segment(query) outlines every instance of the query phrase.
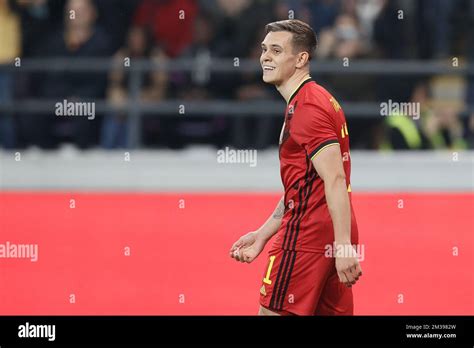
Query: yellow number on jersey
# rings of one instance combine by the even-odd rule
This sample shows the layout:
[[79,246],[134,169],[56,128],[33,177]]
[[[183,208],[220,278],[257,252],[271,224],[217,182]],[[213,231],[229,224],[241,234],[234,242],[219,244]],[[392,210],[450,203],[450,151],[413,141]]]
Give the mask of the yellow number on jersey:
[[347,123],[344,123],[341,128],[341,137],[344,138],[348,135]]
[[266,275],[264,279],[263,280],[264,283],[271,285],[272,283],[273,282],[269,279],[271,272],[272,267],[276,256],[270,256],[270,261]]
[[340,105],[334,97],[332,97],[331,96],[330,101],[332,105],[335,110],[335,112],[339,112],[340,108],[341,109]]

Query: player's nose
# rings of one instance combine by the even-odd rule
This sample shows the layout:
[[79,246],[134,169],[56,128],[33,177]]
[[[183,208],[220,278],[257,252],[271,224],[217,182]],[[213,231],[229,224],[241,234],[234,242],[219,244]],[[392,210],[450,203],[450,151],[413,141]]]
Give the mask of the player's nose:
[[260,63],[263,65],[265,63],[267,63],[271,61],[271,59],[269,55],[268,56],[268,52],[263,52],[261,55],[260,59]]

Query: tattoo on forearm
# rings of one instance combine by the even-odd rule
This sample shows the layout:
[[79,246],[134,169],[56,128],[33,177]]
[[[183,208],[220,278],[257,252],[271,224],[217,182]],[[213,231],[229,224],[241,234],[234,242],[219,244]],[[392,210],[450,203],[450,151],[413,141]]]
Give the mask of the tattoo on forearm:
[[278,205],[275,210],[273,214],[273,218],[278,219],[282,219],[285,210],[284,199],[282,198],[278,204]]

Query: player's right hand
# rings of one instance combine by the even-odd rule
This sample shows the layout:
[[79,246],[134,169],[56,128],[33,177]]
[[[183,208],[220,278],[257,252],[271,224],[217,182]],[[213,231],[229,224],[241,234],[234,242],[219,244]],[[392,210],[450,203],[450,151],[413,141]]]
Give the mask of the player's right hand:
[[350,244],[342,245],[340,243],[339,247],[345,247],[343,252],[335,258],[335,264],[337,272],[340,282],[345,284],[349,288],[357,282],[360,276],[362,276],[362,270],[359,263],[357,253],[354,247]]
[[229,253],[231,257],[238,261],[250,263],[259,255],[264,248],[266,242],[259,237],[257,231],[253,231],[248,233],[237,240],[232,246]]

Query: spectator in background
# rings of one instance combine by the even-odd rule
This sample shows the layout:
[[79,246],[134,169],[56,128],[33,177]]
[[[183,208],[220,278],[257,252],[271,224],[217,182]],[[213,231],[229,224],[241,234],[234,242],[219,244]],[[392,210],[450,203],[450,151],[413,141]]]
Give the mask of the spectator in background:
[[[52,33],[53,31],[62,30],[62,19],[66,0],[10,0],[18,10],[21,15],[22,22],[24,46],[23,47],[24,56],[28,56],[37,49],[37,45],[43,45],[45,37]],[[114,52],[123,46],[126,34],[130,26],[131,21],[136,8],[141,0],[98,0],[95,4],[97,7],[98,18],[97,24],[102,27],[109,37],[109,45]]]
[[[406,11],[400,8],[398,1],[385,1],[385,3],[374,23],[373,33],[375,48],[374,58],[379,59],[391,60],[400,59],[408,59],[407,47],[409,47],[409,41],[407,37],[407,31],[410,27],[407,22],[408,19]],[[398,76],[382,75],[376,78],[376,101],[385,102],[389,99],[399,101],[408,101],[411,97],[411,91],[415,89],[416,78],[411,79],[408,75],[401,78]],[[399,19],[399,16],[403,16],[403,19]]]
[[[81,57],[108,57],[111,53],[108,37],[101,27],[97,25],[97,12],[95,4],[92,0],[68,0],[65,7],[63,29],[50,35],[38,49],[36,53],[37,57],[60,57],[72,59]],[[42,116],[32,115],[24,116],[24,126],[26,137],[32,143],[44,148],[55,148],[60,140],[70,140],[81,148],[86,148],[92,145],[98,135],[98,119],[89,120],[85,117],[56,117],[52,108],[51,113]],[[105,94],[106,78],[105,74],[94,72],[77,72],[61,71],[41,74],[34,82],[33,89],[38,97],[60,102],[64,99],[73,102],[79,101],[84,102],[91,102],[97,99],[103,99]]]
[[424,120],[424,127],[423,129],[430,142],[430,148],[435,149],[439,149],[462,150],[467,148],[467,143],[463,137],[464,133],[464,128],[459,116],[461,108],[458,103],[451,101],[432,100],[433,112],[430,118]]
[[[343,1],[314,2],[320,5],[315,8],[322,7],[327,17],[320,25],[325,24],[321,28],[319,36],[319,58],[356,58],[368,54],[371,44],[374,23],[384,4],[383,0],[342,0]],[[317,10],[312,11],[312,17],[319,17]],[[339,12],[334,12],[339,9]]]
[[193,30],[194,20],[197,14],[198,10],[197,2],[193,0],[143,0],[137,9],[133,19],[134,26],[149,27],[153,35],[155,45],[163,48],[167,56],[171,58],[175,58],[181,54],[191,43]]
[[65,0],[57,0],[53,1],[43,0],[10,0],[10,4],[20,13],[22,32],[22,57],[28,57],[33,56],[39,45],[43,45],[45,39],[55,31],[61,29],[61,21],[65,3]]
[[[126,45],[117,52],[114,57],[115,67],[111,72],[108,79],[107,96],[108,102],[114,106],[116,111],[105,116],[101,133],[101,146],[108,149],[117,148],[123,148],[127,147],[128,137],[127,112],[121,109],[125,105],[129,98],[129,75],[125,66],[125,58],[130,59],[130,65],[137,59],[150,59],[158,63],[166,61],[167,58],[162,49],[158,48],[153,45],[153,40],[150,33],[146,27],[133,26],[129,31],[127,38]],[[168,78],[166,72],[162,71],[153,71],[145,75],[139,97],[142,102],[158,102],[164,99],[166,94]]]
[[[211,74],[211,65],[212,53],[215,48],[215,24],[207,13],[202,12],[195,18],[192,42],[178,58],[193,60],[192,71],[173,72],[170,74],[171,96],[177,99],[202,101],[221,97],[229,84],[220,74]],[[201,142],[210,143],[219,146],[226,130],[227,123],[223,117],[210,117],[203,115],[180,119],[173,117],[167,117],[161,121],[163,141],[173,148],[180,148],[190,142]]]
[[364,42],[365,46],[365,50],[372,50],[372,45],[374,24],[376,19],[380,13],[383,7],[386,0],[358,0],[354,5],[353,9],[353,13],[358,19],[360,29]]
[[[381,150],[420,150],[429,148],[428,140],[424,135],[422,128],[422,122],[431,115],[431,111],[427,106],[428,94],[426,84],[420,83],[413,91],[410,102],[420,104],[420,115],[411,115],[400,112],[396,114],[391,113],[388,115],[384,116],[383,131],[380,147]],[[403,101],[395,101],[399,103]]]
[[[261,40],[265,36],[260,34],[262,27],[272,19],[274,7],[272,3],[261,2],[246,0],[227,1],[223,0],[215,0],[215,6],[219,15],[214,18],[215,26],[215,34],[213,56],[221,58],[232,58],[241,60],[249,55],[256,39]],[[218,97],[225,98],[233,98],[239,85],[239,81],[235,75],[241,72],[237,65],[235,71],[223,73],[216,77],[216,81],[220,87]]]
[[215,26],[210,17],[201,12],[195,19],[192,40],[188,46],[179,57],[181,59],[187,59],[194,60],[193,68],[191,72],[183,71],[171,73],[172,77],[173,95],[178,98],[191,99],[207,99],[214,96],[223,87],[212,83],[212,77],[210,67],[212,55],[215,48],[214,40],[215,36]]
[[112,51],[115,52],[125,45],[125,41],[132,22],[133,16],[141,0],[98,0],[96,3],[98,10],[98,23],[106,32],[109,39],[109,45]]
[[418,0],[416,12],[417,23],[416,32],[420,58],[426,59],[431,58],[439,59],[448,57],[451,51],[451,45],[454,40],[453,33],[453,16],[456,10],[462,2],[458,0]]
[[[21,43],[21,32],[19,16],[12,10],[7,0],[0,0],[0,64],[12,65],[15,58],[20,57]],[[11,114],[6,114],[2,112],[0,115],[0,145],[6,148],[13,148],[16,144],[14,122]],[[13,101],[13,77],[11,72],[7,71],[0,71],[0,103],[7,103]]]
[[324,0],[320,1],[308,1],[308,8],[310,12],[311,21],[311,25],[313,29],[317,33],[318,37],[322,31],[333,26],[335,22],[336,18],[340,12],[341,0]]
[[[218,0],[217,4],[223,14],[218,20],[218,35],[216,42],[218,49],[215,54],[225,57],[236,57],[240,59],[249,59],[254,62],[258,62],[261,52],[261,42],[265,36],[264,27],[269,22],[288,18],[290,10],[294,11],[295,16],[302,15],[307,12],[304,5],[300,6],[293,1],[255,2],[244,0],[229,2]],[[281,126],[271,118],[248,116],[231,119],[232,128],[230,143],[238,147],[244,147],[263,148],[270,144],[275,145]],[[255,73],[241,72],[237,67],[238,75],[226,77],[228,81],[232,81],[232,89],[229,96],[242,102],[266,99],[274,95],[274,89],[262,84],[261,73]],[[276,130],[276,137],[272,137]]]
[[462,89],[458,79],[454,78],[435,78],[430,81],[419,83],[414,90],[410,101],[420,105],[420,113],[419,117],[401,114],[386,116],[385,121],[386,139],[380,148],[385,149],[402,150],[443,149],[460,150],[466,148],[466,143],[463,138],[463,126],[459,116],[459,112],[462,108],[462,102],[460,98],[455,98],[445,93],[449,90],[458,90]]
[[221,57],[243,57],[249,54],[255,39],[257,31],[259,32],[261,22],[266,20],[262,16],[262,14],[270,13],[261,9],[269,9],[261,4],[248,0],[236,0],[232,1],[220,0],[215,0],[221,14],[217,19],[216,32],[216,46],[215,55]]
[[[394,0],[395,1],[387,1],[383,3],[383,6],[373,24],[373,35],[376,51],[376,58],[385,59],[401,59],[406,58],[407,36],[406,32],[407,28],[405,17],[407,15],[403,9],[398,5],[398,1]],[[404,19],[399,19],[401,15]]]
[[[36,58],[35,55],[44,43],[45,45],[45,40],[56,31],[61,29],[61,23],[63,15],[65,0],[56,0],[52,1],[44,0],[9,0],[10,7],[19,15],[21,23],[21,59],[26,58]],[[18,104],[22,99],[34,96],[32,81],[35,75],[29,71],[25,71],[22,69],[16,69],[14,81],[14,94]],[[30,134],[25,132],[22,123],[27,119],[34,117],[34,115],[25,116],[20,112],[15,113],[16,139],[16,146],[21,148],[28,144]]]
[[321,59],[330,58],[335,58],[339,60],[346,58],[352,59],[363,55],[364,51],[364,43],[361,31],[356,17],[349,14],[341,14],[336,19],[334,27],[328,28],[322,31],[319,37],[319,46],[317,52],[317,57]]
[[[397,0],[387,0],[382,3],[382,7],[378,13],[373,23],[372,38],[373,36],[372,57],[375,59],[392,60],[409,58],[409,52],[410,42],[409,37],[414,35],[410,31],[412,28],[410,20],[411,16],[406,7],[402,6],[402,2]],[[409,101],[413,98],[412,91],[415,90],[417,79],[406,76],[401,77],[396,75],[377,75],[374,82],[375,100],[378,102],[388,102],[388,100],[399,102],[405,102]],[[379,134],[383,134],[390,119],[380,120],[375,127],[380,131]],[[416,130],[413,134],[420,132],[420,125],[416,124]],[[397,134],[397,131],[392,131],[392,134]],[[402,124],[409,125],[409,121]],[[394,148],[398,148],[395,143]],[[417,147],[424,146],[422,144]]]
[[[367,53],[367,49],[368,45],[359,24],[357,16],[353,13],[354,11],[340,13],[336,18],[334,26],[322,30],[319,36],[318,45],[315,56],[319,59],[328,59],[335,60],[340,63],[342,67],[350,65],[356,59],[363,58]],[[372,89],[371,83],[372,79],[369,77],[362,79],[355,79],[351,76],[332,74],[325,75],[328,88],[336,93],[336,98],[342,99],[348,101],[367,99],[369,93]]]
[[[199,10],[197,1],[193,0],[142,0],[135,13],[133,19],[134,26],[149,27],[154,41],[154,45],[162,48],[167,57],[171,59],[176,59],[185,52],[188,47],[192,44],[194,23]],[[178,136],[177,127],[178,120],[168,119],[163,120],[150,120],[149,123],[154,129],[158,128],[162,138],[157,141],[164,140],[166,145],[176,149],[182,147],[182,139]]]
[[430,148],[435,149],[442,149],[461,150],[467,148],[467,144],[463,137],[464,135],[464,126],[459,116],[460,112],[464,109],[464,105],[463,95],[466,88],[464,79],[458,76],[443,76],[433,78],[430,82],[430,98],[429,102],[432,112],[424,117],[423,122],[423,129],[424,133],[429,140]]

